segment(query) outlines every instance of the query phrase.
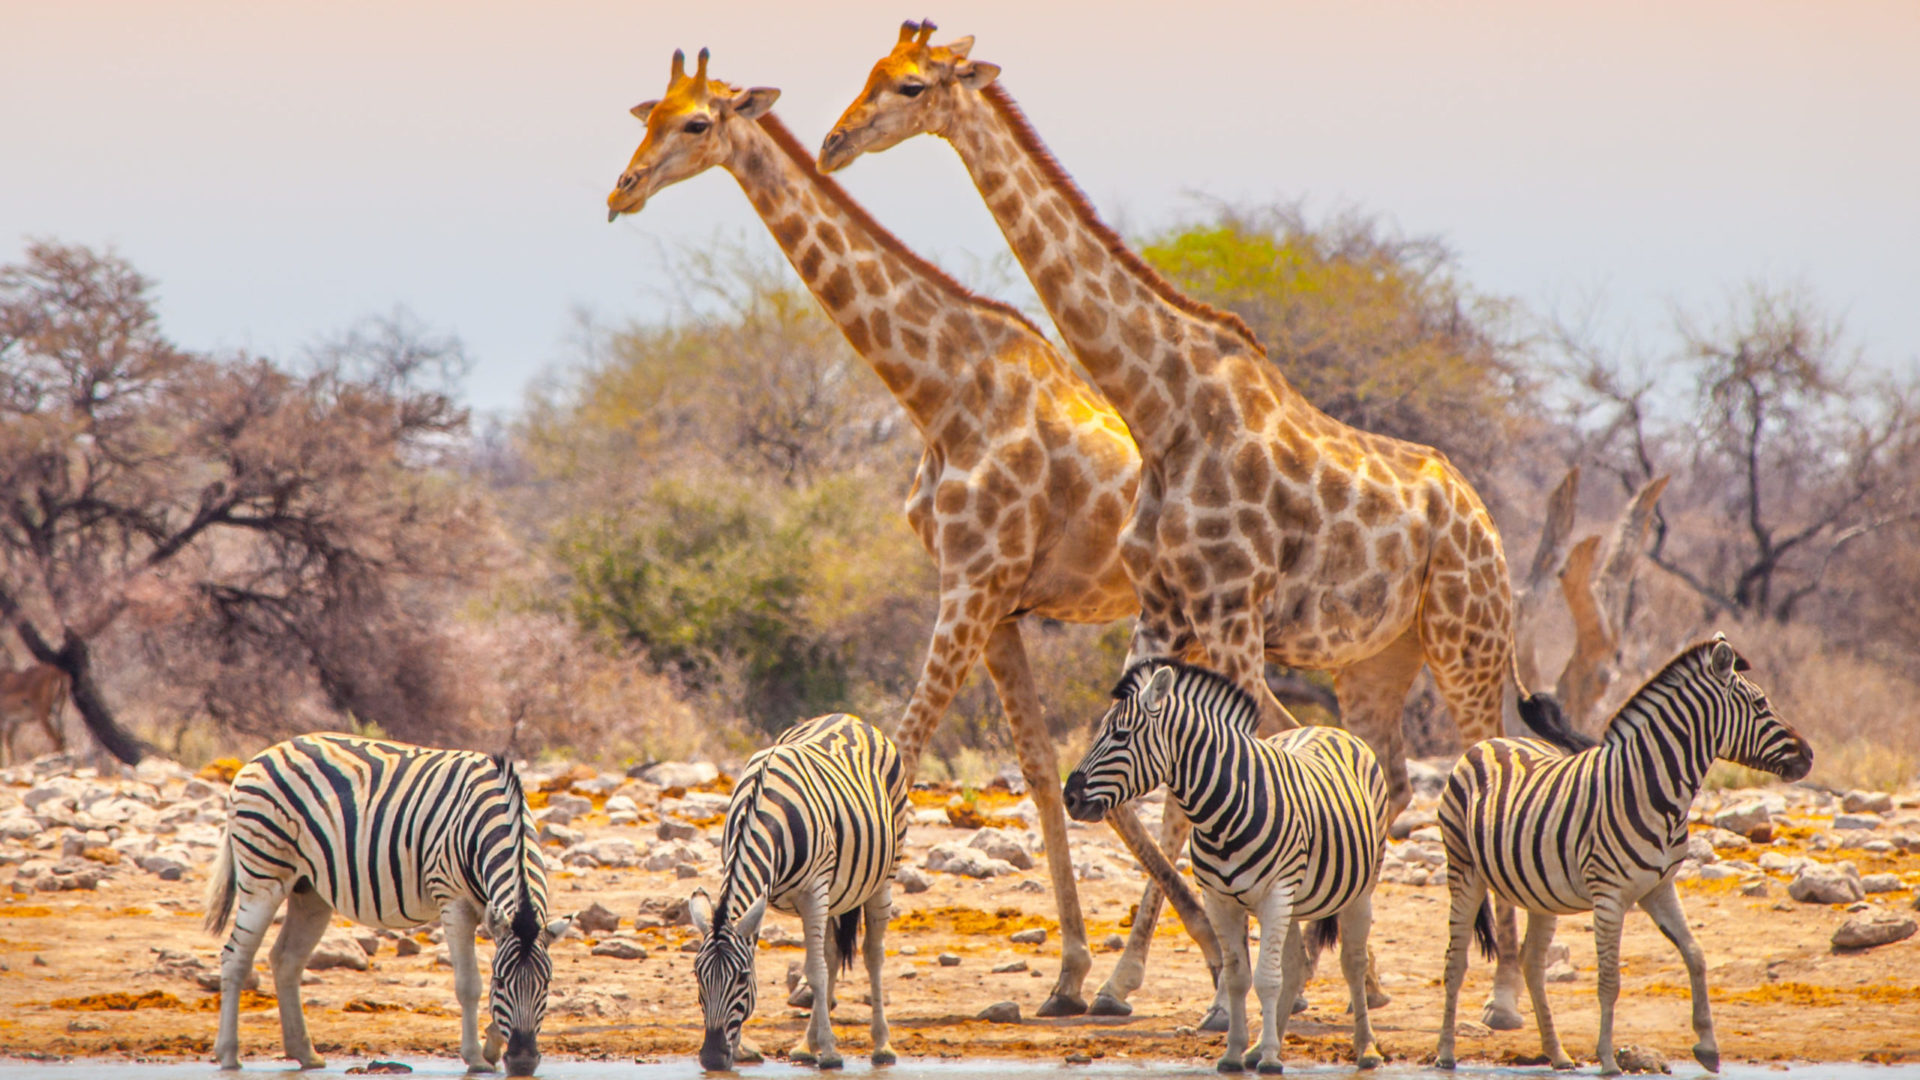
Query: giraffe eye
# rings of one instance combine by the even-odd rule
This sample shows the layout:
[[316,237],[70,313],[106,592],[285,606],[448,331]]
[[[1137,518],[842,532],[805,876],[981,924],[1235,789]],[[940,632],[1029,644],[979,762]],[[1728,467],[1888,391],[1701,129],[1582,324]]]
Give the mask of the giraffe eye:
[[909,83],[899,87],[897,91],[901,96],[908,98],[912,98],[917,96],[923,92],[926,88],[923,84],[913,83]]
[[711,126],[709,121],[704,118],[695,118],[690,120],[682,127],[685,133],[697,135],[706,132]]

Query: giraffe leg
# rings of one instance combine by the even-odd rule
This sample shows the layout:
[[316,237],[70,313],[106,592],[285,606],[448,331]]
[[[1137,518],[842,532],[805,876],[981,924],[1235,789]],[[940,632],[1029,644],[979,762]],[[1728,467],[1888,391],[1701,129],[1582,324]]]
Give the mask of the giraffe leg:
[[1689,929],[1681,902],[1671,881],[1664,881],[1640,900],[1640,905],[1680,953],[1689,975],[1692,1007],[1692,1023],[1698,1041],[1693,1049],[1694,1056],[1708,1071],[1719,1072],[1720,1059],[1708,999],[1704,955]]
[[1048,733],[1017,622],[1003,621],[991,631],[984,660],[996,686],[1012,730],[1013,741],[1030,794],[1038,810],[1062,940],[1061,972],[1051,994],[1036,1012],[1039,1017],[1078,1016],[1088,1011],[1081,990],[1091,963],[1068,838],[1056,749]]
[[939,614],[919,681],[893,736],[909,783],[916,774],[919,757],[954,696],[986,646],[995,620],[1005,607],[983,591],[965,586],[953,587],[943,585]]
[[270,963],[277,996],[286,1056],[298,1061],[302,1069],[324,1068],[326,1062],[314,1051],[304,1019],[300,997],[300,982],[308,960],[327,928],[334,909],[304,880],[292,892],[281,929],[270,952]]
[[238,1021],[240,997],[260,946],[285,895],[283,882],[263,882],[259,892],[241,891],[231,933],[221,955],[221,1000],[218,1033],[214,1046],[215,1056],[221,1070],[239,1069]]

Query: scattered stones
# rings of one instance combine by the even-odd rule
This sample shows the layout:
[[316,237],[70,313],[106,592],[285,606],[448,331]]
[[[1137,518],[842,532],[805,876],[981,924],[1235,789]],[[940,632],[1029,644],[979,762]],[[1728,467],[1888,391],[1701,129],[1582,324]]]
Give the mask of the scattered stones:
[[658,921],[657,925],[668,926],[691,925],[686,898],[652,896],[644,898],[639,902],[638,911],[641,917],[650,918]]
[[1021,1019],[1019,1008],[1016,1002],[1009,1001],[1001,1001],[989,1006],[978,1014],[976,1018],[994,1023],[1019,1023]]
[[1012,943],[1038,945],[1044,943],[1047,937],[1047,931],[1042,928],[1029,928],[1009,935],[1009,939]]
[[1870,813],[1883,815],[1893,811],[1893,799],[1889,793],[1856,790],[1847,793],[1842,799],[1842,810],[1848,813]]
[[1659,1074],[1671,1074],[1671,1068],[1663,1055],[1652,1049],[1636,1045],[1616,1046],[1615,1053],[1616,1063],[1623,1073]]
[[1716,863],[1720,859],[1708,837],[1695,833],[1688,836],[1687,857],[1705,866]]
[[1458,1038],[1472,1038],[1476,1039],[1490,1037],[1493,1032],[1492,1028],[1482,1022],[1471,1020],[1461,1020],[1456,1023],[1455,1033]]
[[1408,807],[1389,825],[1389,836],[1396,840],[1407,840],[1414,831],[1426,827],[1437,825],[1437,815],[1432,809]]
[[1884,820],[1877,814],[1871,813],[1843,813],[1835,816],[1833,820],[1833,829],[1838,830],[1871,830],[1880,827]]
[[938,955],[937,960],[938,964],[942,967],[954,967],[960,965],[962,958],[958,955],[951,952],[944,952]]
[[954,874],[979,879],[986,879],[1016,872],[1016,868],[1009,862],[988,856],[984,852],[952,842],[933,845],[923,862],[926,870]]
[[588,934],[610,933],[618,928],[620,917],[597,902],[574,915],[574,922],[584,932]]
[[580,843],[584,838],[584,834],[578,830],[550,821],[542,821],[538,837],[541,843],[554,843],[566,847],[571,847]]
[[1022,959],[996,965],[989,970],[994,974],[1008,974],[1024,972],[1029,968],[1026,961]]
[[692,840],[699,836],[701,831],[699,827],[684,821],[662,818],[655,827],[655,834],[661,841]]
[[1757,877],[1743,883],[1740,889],[1742,896],[1764,898],[1771,895],[1771,888],[1767,879],[1763,877]]
[[107,1030],[107,1026],[103,1021],[93,1018],[81,1017],[69,1021],[66,1030],[70,1033],[95,1032]]
[[1576,981],[1579,975],[1571,962],[1569,947],[1563,943],[1553,943],[1548,946],[1545,961],[1545,981],[1562,983]]
[[[577,843],[562,853],[560,860],[564,865],[579,867],[625,868],[635,866],[639,861],[639,853],[632,842],[623,838],[607,837]],[[671,865],[654,866],[650,857],[648,869],[664,869]]]
[[924,893],[931,888],[931,879],[918,868],[910,865],[901,865],[896,871],[894,880],[906,894]]
[[1035,864],[1026,844],[1013,834],[998,828],[981,828],[974,833],[967,846],[982,853],[989,858],[1004,861],[1021,870],[1031,869]]
[[1066,1054],[1063,1060],[1066,1065],[1085,1065],[1091,1063],[1092,1058],[1084,1052],[1076,1051]]
[[352,934],[338,928],[329,928],[322,937],[308,961],[305,969],[313,971],[344,967],[357,971],[367,971],[371,964],[365,950]]
[[1861,885],[1864,893],[1873,894],[1897,891],[1905,887],[1898,875],[1890,873],[1878,873],[1861,876]]
[[630,939],[619,937],[605,939],[591,948],[590,954],[596,956],[605,956],[623,960],[645,960],[649,954],[645,949]]
[[663,787],[693,788],[715,781],[719,774],[718,767],[709,762],[660,762],[629,769],[627,775]]
[[1712,823],[1715,827],[1733,832],[1755,840],[1754,833],[1762,826],[1766,826],[1770,837],[1773,814],[1785,811],[1785,800],[1777,795],[1769,794],[1739,805],[1724,808],[1713,816]]
[[362,929],[349,932],[354,940],[361,945],[362,949],[370,958],[377,955],[380,939],[379,934]]
[[1124,950],[1127,940],[1122,936],[1116,933],[1107,936],[1101,943],[1103,949],[1107,951],[1116,952]]
[[403,935],[395,940],[395,952],[397,957],[407,957],[418,955],[422,950],[422,945],[413,937]]
[[568,825],[574,820],[591,812],[593,808],[591,800],[580,796],[564,793],[556,793],[548,796],[546,812],[543,821],[550,821],[562,825]]
[[1836,931],[1831,939],[1833,947],[1840,950],[1869,948],[1904,940],[1916,933],[1916,920],[1910,916],[1888,911],[1872,911],[1849,918]]
[[1848,903],[1860,900],[1864,895],[1861,881],[1851,863],[1827,864],[1811,863],[1801,869],[1789,884],[1788,893],[1793,899],[1805,903]]

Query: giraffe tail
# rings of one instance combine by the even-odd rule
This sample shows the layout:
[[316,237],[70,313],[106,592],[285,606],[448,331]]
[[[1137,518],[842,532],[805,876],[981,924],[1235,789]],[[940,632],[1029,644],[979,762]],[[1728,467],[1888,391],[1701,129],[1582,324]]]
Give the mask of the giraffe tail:
[[1568,753],[1578,753],[1599,745],[1597,740],[1575,729],[1568,720],[1558,702],[1550,694],[1542,693],[1521,697],[1518,706],[1520,717],[1537,735]]

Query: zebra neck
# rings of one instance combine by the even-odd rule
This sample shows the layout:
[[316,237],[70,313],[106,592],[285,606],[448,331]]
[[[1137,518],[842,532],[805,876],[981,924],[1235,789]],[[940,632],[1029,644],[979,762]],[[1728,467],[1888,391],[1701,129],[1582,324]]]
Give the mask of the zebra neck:
[[1601,751],[1622,774],[1618,780],[1644,789],[1658,811],[1665,817],[1685,816],[1718,752],[1717,732],[1706,718],[1663,698],[1653,701],[1631,700],[1621,710],[1607,730]]
[[546,904],[546,885],[544,867],[524,806],[512,806],[494,793],[487,793],[464,807],[460,815],[463,822],[457,834],[447,837],[447,857],[452,863],[452,876],[464,884],[473,902],[511,914],[518,909],[524,879],[525,891],[536,913],[544,920]]
[[1165,758],[1164,774],[1171,799],[1191,821],[1201,822],[1213,819],[1245,797],[1245,784],[1220,782],[1223,774],[1237,773],[1259,757],[1259,741],[1242,728],[1237,720],[1219,716],[1187,715],[1170,727],[1165,745],[1158,750]]
[[734,858],[729,860],[715,907],[714,926],[731,925],[757,901],[763,898],[770,898],[771,884],[763,862],[753,858]]

